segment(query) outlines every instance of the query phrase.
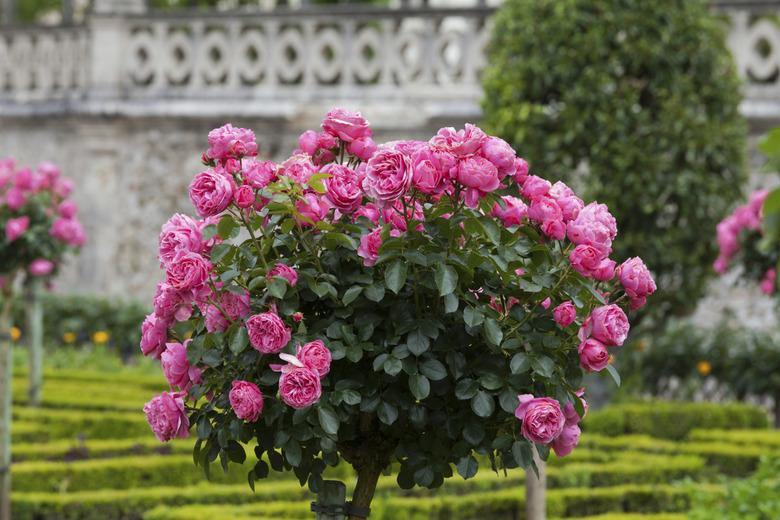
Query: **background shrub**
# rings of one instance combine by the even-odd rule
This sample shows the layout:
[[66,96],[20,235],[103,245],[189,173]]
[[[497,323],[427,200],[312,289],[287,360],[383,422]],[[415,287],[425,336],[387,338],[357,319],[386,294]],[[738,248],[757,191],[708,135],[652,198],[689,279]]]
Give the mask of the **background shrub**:
[[572,179],[577,169],[585,164],[589,173],[584,179],[586,196],[607,204],[618,222],[621,239],[616,245],[616,258],[624,258],[628,252],[640,252],[647,265],[656,273],[659,291],[653,298],[652,311],[667,315],[688,311],[702,293],[716,253],[714,237],[715,226],[739,195],[745,177],[744,158],[746,126],[738,111],[740,83],[725,43],[723,23],[708,12],[708,3],[702,0],[651,2],[644,0],[508,0],[497,14],[489,50],[489,64],[484,77],[485,98],[483,103],[487,129],[509,141],[531,164],[531,169],[551,179]]

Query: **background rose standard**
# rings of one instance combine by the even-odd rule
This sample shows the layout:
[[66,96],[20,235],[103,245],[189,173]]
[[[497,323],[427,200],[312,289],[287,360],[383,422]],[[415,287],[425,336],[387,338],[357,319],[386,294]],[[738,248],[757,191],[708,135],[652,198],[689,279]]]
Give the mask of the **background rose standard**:
[[504,142],[469,124],[462,131],[444,127],[429,142],[398,141],[376,146],[367,121],[358,113],[334,108],[322,123],[323,132],[308,131],[300,136],[300,149],[280,165],[258,159],[252,131],[227,126],[211,131],[204,159],[207,169],[194,177],[189,195],[201,219],[176,214],[161,228],[159,257],[166,274],[143,327],[141,350],[160,360],[172,389],[152,399],[144,408],[155,435],[163,441],[197,432],[193,458],[206,472],[218,457],[223,468],[246,461],[245,444],[255,437],[257,461],[248,474],[249,485],[275,471],[292,470],[313,492],[321,489],[325,470],[343,459],[355,468],[358,478],[351,502],[355,508],[369,508],[381,470],[397,462],[399,487],[437,487],[456,470],[465,479],[475,475],[481,462],[494,468],[535,468],[534,449],[545,460],[551,449],[563,457],[576,447],[586,406],[580,386],[582,372],[607,370],[619,383],[608,349],[621,347],[630,327],[623,306],[641,307],[656,288],[650,273],[638,257],[619,265],[609,257],[617,225],[604,204],[585,204],[565,185],[528,174],[528,165]]
[[[0,519],[10,519],[10,446],[12,366],[10,336],[10,316],[17,286],[22,283],[32,284],[36,292],[42,280],[54,275],[65,253],[78,248],[84,243],[86,236],[78,219],[76,204],[68,199],[73,189],[73,182],[61,176],[59,169],[51,163],[43,163],[35,170],[28,168],[18,168],[12,159],[1,159],[0,164],[0,228],[2,235],[0,242],[0,288],[2,292],[2,308],[0,312],[0,412]],[[33,404],[37,401],[41,380],[41,342],[42,330],[40,306],[34,301],[30,331],[36,336],[31,343],[30,391],[30,399]]]

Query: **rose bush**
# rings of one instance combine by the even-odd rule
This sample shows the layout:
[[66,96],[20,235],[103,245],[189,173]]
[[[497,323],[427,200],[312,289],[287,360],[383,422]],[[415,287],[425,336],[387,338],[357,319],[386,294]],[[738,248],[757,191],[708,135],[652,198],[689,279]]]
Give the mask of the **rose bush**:
[[[323,120],[322,132],[306,131],[299,139],[300,149],[279,165],[254,158],[257,148],[248,130],[226,126],[210,133],[204,171],[195,176],[190,194],[201,221],[175,214],[160,234],[160,260],[166,275],[143,327],[142,352],[161,359],[172,390],[153,399],[145,410],[153,430],[162,440],[182,436],[187,423],[195,430],[194,460],[206,470],[218,457],[223,467],[246,460],[245,444],[255,438],[257,463],[248,472],[249,485],[275,471],[291,470],[314,491],[320,488],[323,471],[344,459],[359,475],[352,502],[361,508],[370,505],[378,476],[391,462],[398,463],[398,485],[436,487],[456,471],[466,479],[478,472],[478,456],[493,468],[533,467],[533,449],[546,459],[551,448],[562,457],[575,449],[586,407],[580,384],[583,372],[606,370],[617,380],[608,349],[622,345],[630,327],[623,307],[638,308],[656,288],[648,270],[637,258],[620,265],[609,258],[618,228],[606,205],[582,202],[566,185],[529,174],[528,165],[504,142],[469,124],[463,129],[442,128],[430,141],[397,141],[376,145],[367,121],[358,113],[336,108]],[[186,348],[186,368],[180,353]]]

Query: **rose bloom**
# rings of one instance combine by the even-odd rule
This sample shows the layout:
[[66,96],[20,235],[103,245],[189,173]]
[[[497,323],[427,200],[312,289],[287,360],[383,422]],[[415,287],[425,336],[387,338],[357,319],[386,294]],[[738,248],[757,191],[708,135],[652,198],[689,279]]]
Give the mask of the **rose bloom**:
[[457,164],[456,158],[448,152],[437,150],[425,144],[417,150],[412,157],[413,177],[413,185],[418,191],[428,194],[437,194],[444,190],[447,186],[451,171]]
[[360,217],[366,218],[370,221],[375,225],[379,225],[380,216],[380,212],[376,205],[372,203],[368,203],[361,206],[354,212],[353,217],[353,222],[356,221]]
[[29,273],[34,276],[45,276],[51,273],[54,269],[55,265],[52,261],[42,258],[39,258],[32,261],[28,269]]
[[346,147],[348,153],[358,158],[362,161],[367,162],[377,150],[377,146],[371,137],[364,137],[348,143]]
[[570,454],[579,442],[581,432],[580,427],[576,424],[569,424],[564,427],[561,433],[552,443],[552,448],[558,457],[564,457]]
[[483,142],[487,137],[483,131],[475,125],[467,123],[463,129],[458,131],[451,127],[441,128],[433,138],[429,141],[431,145],[440,150],[449,152],[459,157],[465,157],[476,153],[481,147]]
[[238,418],[253,423],[258,420],[263,410],[263,395],[259,388],[253,383],[245,381],[234,380],[229,395],[230,404]]
[[565,419],[559,403],[554,399],[546,397],[536,398],[530,394],[518,395],[519,403],[514,415],[522,421],[521,434],[527,439],[532,442],[545,445],[550,443],[563,431]]
[[221,311],[224,311],[228,318],[234,321],[246,317],[250,312],[250,296],[248,291],[244,290],[242,294],[237,294],[230,291],[226,291],[211,297],[218,301],[222,310],[211,304],[206,305],[204,314],[206,327],[209,332],[225,331],[229,325],[229,323]]
[[567,222],[576,219],[580,211],[584,208],[584,203],[565,183],[558,181],[550,188],[549,195],[554,198],[561,209],[563,214],[563,219]]
[[153,314],[150,314],[146,316],[141,329],[142,333],[140,345],[141,350],[144,356],[151,356],[158,360],[165,349],[167,338],[167,331],[170,321]]
[[305,184],[314,173],[316,173],[316,168],[307,154],[296,154],[289,158],[280,165],[278,172],[279,175],[283,175],[290,178],[298,184]]
[[255,136],[252,130],[243,128],[235,128],[230,123],[209,132],[208,137],[209,148],[207,154],[210,158],[223,161],[232,158],[240,158],[246,156],[256,156],[258,152],[258,148],[255,140]]
[[577,245],[589,245],[601,251],[605,256],[609,254],[612,242],[617,234],[617,228],[616,221],[609,211],[606,205],[592,202],[580,210],[576,219],[568,223],[567,232],[569,239]]
[[175,342],[166,344],[166,349],[161,355],[161,363],[163,372],[168,382],[172,387],[175,386],[184,391],[188,391],[194,384],[199,384],[202,379],[201,370],[195,367],[191,367],[187,358],[187,347],[191,340],[186,340],[183,344]]
[[193,179],[189,188],[189,194],[191,202],[200,216],[205,217],[219,214],[227,208],[233,199],[234,182],[226,176],[211,169],[198,173]]
[[551,305],[552,301],[550,297],[547,297],[542,301],[540,305],[546,310],[547,308],[548,310]]
[[529,172],[529,166],[526,160],[520,158],[516,158],[514,166],[515,171],[514,178],[517,183],[521,185],[524,183],[528,176]]
[[533,198],[528,209],[528,215],[530,219],[540,224],[551,221],[562,221],[563,216],[560,208],[554,199],[548,196],[540,195],[540,196]]
[[334,207],[343,213],[351,213],[357,209],[361,205],[363,194],[358,177],[355,171],[343,165],[332,163],[322,168],[321,172],[330,175],[325,181],[327,199]]
[[383,229],[379,227],[361,237],[360,244],[357,251],[358,255],[364,259],[364,265],[369,267],[374,265],[376,263],[382,242],[381,234]]
[[181,291],[174,288],[169,284],[161,281],[157,286],[156,293],[153,301],[154,313],[161,318],[168,320],[184,321],[189,319],[192,313],[193,295],[191,291]]
[[771,295],[775,292],[776,286],[777,273],[775,268],[769,268],[766,272],[763,278],[760,283],[760,288],[763,294],[767,295]]
[[575,247],[569,254],[569,261],[572,266],[577,272],[586,277],[591,277],[595,271],[600,268],[603,260],[605,260],[603,252],[592,246],[583,244]]
[[6,241],[9,242],[13,242],[24,234],[29,227],[30,219],[27,215],[16,218],[11,218],[6,221],[5,229]]
[[335,108],[327,113],[321,125],[324,131],[331,135],[340,139],[345,142],[349,143],[362,138],[371,137],[372,133],[368,121],[362,116],[360,112],[355,112],[340,108]]
[[294,409],[302,409],[315,403],[321,398],[321,388],[320,377],[318,373],[308,368],[291,366],[289,369],[285,369],[279,379],[279,391],[282,401]]
[[566,228],[565,223],[561,220],[549,220],[542,222],[541,227],[542,232],[547,236],[555,240],[563,240],[566,235]]
[[553,318],[560,327],[565,328],[569,326],[576,318],[576,309],[574,305],[570,300],[557,306],[553,311]]
[[417,230],[422,230],[422,222],[425,218],[422,205],[419,201],[415,201],[413,206],[407,196],[406,203],[406,208],[404,208],[404,200],[401,199],[397,200],[390,206],[385,207],[382,213],[384,221],[390,223],[393,229],[402,232],[407,232],[407,218],[411,224],[419,223],[416,227]]
[[320,221],[325,219],[330,209],[325,198],[313,192],[310,192],[303,195],[303,198],[297,201],[295,205],[296,209],[301,216],[305,217],[298,220],[300,225],[304,226],[311,226]]
[[288,282],[290,286],[295,287],[297,283],[298,278],[297,271],[293,268],[284,264],[280,263],[274,266],[268,273],[267,277],[271,279],[275,277],[282,277]]
[[631,301],[631,308],[636,309],[642,307],[646,301],[646,297],[654,293],[656,289],[655,281],[643,261],[638,257],[634,257],[626,260],[617,268],[617,273],[620,281]]
[[581,342],[578,349],[581,367],[590,372],[603,370],[609,363],[609,355],[606,347],[600,342],[593,338],[588,338]]
[[616,262],[608,258],[604,258],[600,263],[597,268],[592,271],[591,273],[594,278],[599,281],[609,281],[613,279],[615,275],[616,266]]
[[515,160],[516,156],[515,152],[507,142],[497,137],[488,137],[482,142],[481,149],[481,155],[494,164],[498,170],[500,176],[503,177],[515,171]]
[[163,266],[168,265],[179,252],[186,252],[201,253],[204,247],[201,227],[199,223],[187,215],[179,214],[175,214],[162,226],[159,238],[159,260]]
[[366,193],[380,203],[391,202],[400,198],[409,191],[413,176],[411,161],[407,155],[391,149],[380,149],[369,160],[366,167],[366,175],[363,182],[363,188]]
[[234,202],[236,206],[242,209],[248,208],[254,205],[256,199],[256,195],[254,190],[250,185],[244,184],[237,189],[234,194]]
[[319,147],[319,136],[317,132],[313,130],[306,130],[298,137],[298,144],[300,151],[310,156],[314,156]]
[[607,346],[621,346],[627,337],[630,327],[628,320],[624,312],[618,305],[612,304],[595,308],[583,324],[584,332],[586,336],[591,336]]
[[58,209],[58,213],[61,217],[66,219],[70,219],[74,218],[77,214],[78,210],[78,206],[75,202],[71,201],[64,201],[59,204]]
[[469,156],[459,160],[457,166],[455,180],[467,188],[466,195],[467,204],[471,207],[476,207],[479,198],[484,194],[489,193],[497,189],[500,184],[497,168],[491,162],[484,158],[479,156]]
[[329,372],[332,357],[331,353],[321,340],[315,340],[298,347],[296,356],[305,367],[318,373],[320,377],[324,377]]
[[520,225],[525,217],[527,216],[528,208],[524,202],[518,198],[510,196],[502,196],[501,199],[503,201],[504,207],[502,207],[500,203],[496,203],[492,210],[491,215],[500,219],[506,227]]
[[580,388],[575,393],[580,400],[583,406],[583,414],[581,417],[577,412],[573,404],[570,400],[564,405],[563,410],[567,425],[579,423],[587,414],[589,406],[586,400],[582,397],[584,394],[584,389]]
[[286,326],[279,316],[274,312],[267,312],[251,316],[246,322],[250,342],[253,347],[261,353],[268,354],[276,353],[282,350],[289,342],[291,338],[291,331]]
[[252,160],[245,163],[242,176],[244,182],[257,190],[261,190],[276,179],[277,165],[271,161],[262,161]]
[[54,220],[49,231],[49,235],[67,244],[75,246],[83,245],[86,240],[86,235],[80,222],[74,218],[69,219],[59,218]]
[[143,409],[150,427],[159,441],[166,442],[175,438],[185,438],[189,436],[189,421],[184,406],[183,396],[179,393],[163,392],[144,405]]
[[531,175],[526,178],[521,191],[522,195],[530,200],[547,195],[552,187],[551,183],[547,180],[534,175]]
[[208,280],[210,276],[212,266],[206,259],[199,254],[191,252],[180,252],[166,268],[166,281],[174,288],[178,290],[196,289],[204,285]]
[[6,192],[5,197],[5,201],[7,206],[12,210],[17,210],[23,206],[27,201],[27,197],[22,190],[16,188],[12,188]]

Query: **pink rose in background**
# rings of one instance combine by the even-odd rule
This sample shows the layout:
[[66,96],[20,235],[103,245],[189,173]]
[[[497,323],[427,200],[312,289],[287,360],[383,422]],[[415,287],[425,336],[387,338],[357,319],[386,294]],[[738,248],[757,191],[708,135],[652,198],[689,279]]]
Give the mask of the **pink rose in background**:
[[182,251],[175,256],[172,262],[169,263],[166,268],[166,281],[174,288],[178,290],[196,289],[205,284],[208,280],[211,274],[211,264],[203,257],[196,253]]
[[27,201],[27,197],[22,190],[16,188],[12,188],[6,192],[5,196],[5,200],[6,204],[9,208],[13,210],[17,210],[21,208]]
[[561,434],[565,423],[565,419],[559,403],[555,400],[547,397],[535,398],[530,394],[518,395],[520,403],[515,412],[515,416],[522,421],[521,434],[531,442],[544,445],[548,444]]
[[270,354],[279,352],[288,344],[291,338],[291,331],[286,326],[279,316],[274,312],[266,312],[264,313],[251,316],[246,322],[246,326],[251,344],[258,352],[265,354]]
[[208,137],[209,148],[207,154],[209,158],[222,161],[233,158],[237,159],[247,156],[256,156],[258,152],[258,148],[255,140],[255,136],[252,130],[233,127],[230,123],[209,132]]
[[379,227],[361,237],[360,244],[357,251],[358,255],[364,259],[364,265],[369,267],[374,265],[376,262],[382,242],[381,233],[383,228]]
[[655,281],[643,261],[638,257],[634,257],[626,260],[617,268],[617,273],[621,283],[630,299],[632,309],[636,309],[644,306],[647,297],[654,293],[656,289]]
[[348,153],[356,157],[365,162],[369,160],[377,150],[377,146],[371,137],[364,137],[348,143],[346,147]]
[[75,202],[71,201],[63,201],[58,207],[58,212],[61,217],[65,219],[72,219],[76,217],[78,210],[78,206]]
[[45,276],[50,274],[54,270],[55,264],[51,261],[43,258],[39,258],[32,261],[28,269],[29,273],[34,276]]
[[588,245],[601,251],[604,256],[610,255],[612,242],[617,234],[617,228],[616,221],[609,211],[606,205],[592,202],[580,210],[576,219],[568,223],[567,234],[570,240],[577,245]]
[[627,337],[630,327],[628,319],[624,312],[618,305],[611,304],[595,308],[583,324],[584,334],[594,338],[607,346],[621,346]]
[[209,169],[196,175],[190,185],[189,190],[190,199],[193,205],[200,216],[205,217],[219,214],[227,208],[233,199],[234,184],[227,176],[217,172],[213,169]]
[[167,265],[173,261],[177,254],[184,252],[201,253],[204,247],[201,227],[199,223],[187,215],[179,214],[175,214],[162,226],[159,238],[159,260],[163,266]]
[[760,283],[760,288],[763,294],[770,295],[774,293],[776,289],[777,273],[775,268],[769,268],[766,272],[763,278]]
[[59,167],[55,164],[48,161],[44,161],[39,164],[37,168],[37,172],[44,178],[46,179],[47,187],[52,187],[55,183],[61,176],[61,171]]
[[581,432],[580,427],[576,424],[568,424],[563,429],[561,433],[552,443],[552,447],[557,457],[564,457],[570,454],[579,442]]
[[192,313],[192,306],[194,299],[192,291],[181,291],[164,282],[160,282],[157,286],[156,294],[153,303],[155,315],[166,320],[184,321],[190,318]]
[[55,194],[62,199],[67,198],[73,191],[74,187],[73,183],[70,179],[64,178],[60,178],[55,184],[53,189]]
[[409,191],[413,175],[410,158],[406,155],[392,149],[380,149],[369,160],[366,167],[366,174],[363,184],[364,191],[379,203],[383,204],[397,200]]
[[320,377],[324,377],[329,371],[332,357],[331,353],[321,340],[315,340],[298,347],[296,356],[305,367],[319,374]]
[[14,183],[15,187],[25,192],[32,191],[35,185],[33,173],[30,168],[22,168],[16,172],[14,179]]
[[314,193],[310,192],[303,195],[302,199],[298,200],[295,205],[296,209],[304,219],[300,219],[300,224],[305,227],[314,225],[317,222],[324,220],[327,216],[330,209],[325,199]]
[[301,152],[305,153],[310,156],[314,156],[317,151],[319,147],[319,135],[316,131],[312,130],[307,130],[301,134],[298,139],[298,145]]
[[252,423],[256,422],[259,418],[263,410],[263,397],[262,393],[256,384],[246,381],[234,380],[229,395],[230,404],[239,419]]
[[185,438],[189,436],[189,421],[184,406],[183,394],[170,392],[163,392],[144,405],[143,409],[150,427],[159,441],[166,442],[175,438]]
[[496,203],[492,210],[491,215],[500,219],[506,227],[520,225],[525,217],[527,216],[528,208],[524,202],[518,198],[510,196],[502,196],[501,199],[505,207],[502,207],[500,203]]
[[497,137],[488,137],[482,141],[481,150],[481,155],[495,165],[498,170],[499,175],[503,177],[515,171],[515,162],[516,156],[515,152],[507,142]]
[[609,363],[609,354],[606,347],[600,342],[593,338],[588,338],[581,342],[578,349],[581,367],[590,372],[603,370]]
[[249,185],[245,184],[237,188],[234,194],[234,202],[236,206],[242,209],[248,208],[254,205],[256,199],[256,195],[254,189]]
[[271,161],[260,161],[252,160],[245,163],[242,176],[244,182],[257,190],[263,189],[269,184],[276,179],[277,169],[276,164]]
[[349,143],[362,138],[371,137],[372,133],[368,121],[362,116],[360,112],[347,110],[342,108],[335,108],[327,113],[322,123],[323,130],[329,134],[340,139],[345,142]]
[[308,155],[304,154],[297,154],[290,157],[279,166],[278,173],[279,175],[283,175],[292,179],[298,184],[304,184],[308,181],[310,177],[316,173],[316,168]]
[[550,182],[540,177],[533,175],[529,175],[525,180],[521,192],[523,196],[531,200],[548,195],[549,192],[552,186]]
[[167,332],[169,321],[153,314],[147,316],[142,325],[142,333],[140,347],[144,356],[151,356],[158,360],[165,349],[167,339]]
[[305,367],[299,367],[293,366],[291,369],[283,371],[279,381],[279,391],[282,401],[289,406],[295,409],[303,409],[317,402],[321,396],[321,388],[320,377],[318,373]]
[[359,179],[355,171],[343,165],[333,163],[322,168],[322,172],[331,176],[325,180],[326,192],[326,196],[330,203],[337,209],[343,213],[352,213],[360,207],[363,197],[363,193],[361,188]]
[[576,309],[574,305],[570,300],[557,306],[553,311],[553,316],[556,323],[563,328],[568,327],[576,318]]
[[479,128],[473,124],[467,123],[463,129],[457,131],[451,127],[441,128],[433,138],[429,141],[431,145],[438,149],[451,153],[459,157],[465,157],[475,154],[481,147],[483,142],[487,137],[485,133]]
[[195,367],[191,367],[187,358],[187,347],[191,340],[186,340],[184,344],[174,342],[166,344],[166,349],[161,355],[161,365],[167,381],[173,387],[177,387],[183,391],[187,391],[191,388],[193,384],[200,384],[202,377],[201,370]]
[[6,241],[9,242],[13,242],[24,234],[29,227],[30,219],[27,215],[16,218],[11,218],[6,221],[5,229]]
[[79,246],[84,244],[86,240],[86,234],[80,222],[74,218],[69,219],[63,218],[58,218],[53,222],[49,232],[51,236],[67,244],[74,246]]
[[298,277],[297,271],[293,268],[285,264],[279,263],[274,266],[268,273],[267,277],[271,279],[278,276],[284,278],[288,282],[290,286],[295,287],[297,283]]

